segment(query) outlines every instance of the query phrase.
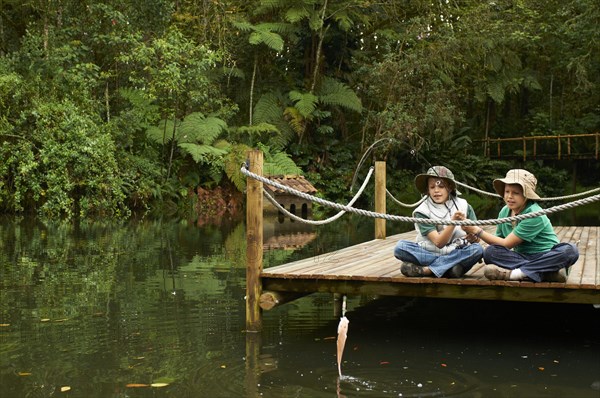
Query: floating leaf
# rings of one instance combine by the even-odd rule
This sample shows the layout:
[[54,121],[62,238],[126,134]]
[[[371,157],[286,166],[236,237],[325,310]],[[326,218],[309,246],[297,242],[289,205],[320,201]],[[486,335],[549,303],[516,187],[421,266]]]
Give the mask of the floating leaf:
[[165,377],[156,378],[158,379],[153,380],[153,384],[169,384],[173,383],[176,379],[171,377],[163,376]]
[[136,383],[131,383],[126,385],[127,388],[136,388],[149,387],[149,385],[148,384]]
[[71,387],[69,386],[64,386],[60,388],[61,393],[62,392],[66,392],[71,390]]
[[29,376],[33,373],[27,372],[19,372],[18,375],[21,376]]
[[151,386],[152,387],[158,388],[167,386],[170,384],[168,383],[152,383]]
[[43,318],[39,321],[44,322],[48,322],[51,320],[48,318]]
[[0,327],[6,327],[10,326],[10,324],[0,324]]

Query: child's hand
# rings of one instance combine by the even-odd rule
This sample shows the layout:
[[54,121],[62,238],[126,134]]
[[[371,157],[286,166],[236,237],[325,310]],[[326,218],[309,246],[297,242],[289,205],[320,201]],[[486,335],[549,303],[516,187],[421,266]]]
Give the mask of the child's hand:
[[466,219],[465,215],[463,212],[457,211],[452,215],[451,220],[457,221],[461,221]]
[[477,226],[467,226],[465,225],[460,227],[468,234],[473,234],[473,235],[477,233],[479,229],[479,227]]

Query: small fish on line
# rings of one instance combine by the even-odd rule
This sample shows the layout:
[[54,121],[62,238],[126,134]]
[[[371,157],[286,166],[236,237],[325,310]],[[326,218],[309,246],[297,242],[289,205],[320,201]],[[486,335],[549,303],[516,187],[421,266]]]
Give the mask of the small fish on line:
[[340,318],[338,326],[337,349],[337,360],[339,376],[342,377],[341,369],[341,365],[344,347],[346,342],[349,322],[349,320],[344,316]]

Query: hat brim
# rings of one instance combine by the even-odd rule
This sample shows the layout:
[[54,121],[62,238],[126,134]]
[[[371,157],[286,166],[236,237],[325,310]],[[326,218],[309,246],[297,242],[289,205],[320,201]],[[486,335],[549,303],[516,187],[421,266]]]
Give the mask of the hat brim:
[[415,177],[415,185],[418,191],[423,194],[428,194],[428,178],[433,178],[440,179],[444,180],[451,189],[451,191],[455,191],[457,195],[461,194],[457,189],[454,181],[448,178],[436,176],[429,174],[420,174]]
[[496,192],[499,196],[503,198],[504,196],[505,184],[515,184],[521,186],[525,198],[533,200],[539,200],[541,199],[537,193],[528,186],[523,184],[520,180],[517,180],[509,178],[502,179],[497,179],[493,180],[493,186]]

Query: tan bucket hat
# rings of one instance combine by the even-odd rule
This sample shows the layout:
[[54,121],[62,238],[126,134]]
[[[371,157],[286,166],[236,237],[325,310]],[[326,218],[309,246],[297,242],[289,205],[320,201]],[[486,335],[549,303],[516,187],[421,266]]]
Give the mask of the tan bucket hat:
[[535,176],[527,170],[521,169],[512,169],[507,172],[505,179],[495,179],[493,182],[494,190],[502,197],[504,197],[505,184],[517,184],[521,186],[523,190],[523,194],[526,199],[537,200],[541,199],[535,191],[537,184],[537,180]]
[[417,175],[415,178],[415,185],[417,189],[420,193],[427,194],[428,190],[427,180],[431,177],[443,179],[447,184],[451,191],[456,191],[456,195],[461,193],[456,190],[456,185],[453,173],[449,169],[444,166],[434,166],[429,168],[426,173]]

